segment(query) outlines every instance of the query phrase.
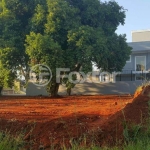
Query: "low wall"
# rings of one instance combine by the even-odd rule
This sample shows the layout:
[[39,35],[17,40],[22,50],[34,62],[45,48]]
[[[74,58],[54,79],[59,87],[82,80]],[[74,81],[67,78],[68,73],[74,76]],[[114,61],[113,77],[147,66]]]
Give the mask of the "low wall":
[[[88,95],[105,94],[134,94],[135,91],[138,86],[142,84],[142,81],[118,81],[115,83],[90,83],[86,82],[82,84],[77,84],[72,90],[72,95]],[[45,87],[38,87],[33,84],[34,83],[29,83],[26,91],[26,95],[29,96],[43,95],[48,96],[48,94]],[[66,95],[66,88],[64,86],[60,86],[59,91],[59,95]]]
[[48,93],[46,91],[46,87],[41,86],[37,86],[32,83],[33,82],[28,82],[28,85],[26,89],[26,95],[29,96],[36,96],[43,95],[48,96]]
[[14,90],[12,89],[6,89],[8,90],[5,89],[3,90],[2,91],[2,95],[10,95],[14,94]]

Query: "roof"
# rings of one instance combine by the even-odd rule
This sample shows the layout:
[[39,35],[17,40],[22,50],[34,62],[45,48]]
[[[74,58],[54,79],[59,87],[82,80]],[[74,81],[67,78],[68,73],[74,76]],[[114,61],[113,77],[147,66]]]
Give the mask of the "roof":
[[133,48],[132,51],[135,52],[145,52],[150,51],[150,41],[143,41],[141,42],[129,42],[128,45]]
[[142,32],[149,32],[150,30],[150,29],[146,29],[144,30],[137,30],[131,31],[131,33],[135,33]]

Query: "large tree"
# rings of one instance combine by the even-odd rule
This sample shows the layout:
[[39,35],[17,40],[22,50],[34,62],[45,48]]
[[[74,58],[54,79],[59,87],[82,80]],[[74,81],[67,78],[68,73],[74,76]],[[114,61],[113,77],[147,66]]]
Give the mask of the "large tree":
[[[35,11],[31,19],[30,24],[32,27],[30,34],[26,37],[26,51],[29,56],[31,60],[35,60],[34,62],[45,64],[51,68],[53,75],[52,79],[47,86],[51,96],[57,96],[58,90],[60,83],[56,83],[56,68],[70,68],[70,71],[75,71],[79,72],[81,68],[87,71],[92,66],[92,62],[95,62],[96,66],[106,71],[121,71],[125,64],[131,52],[131,48],[127,46],[125,35],[117,35],[115,32],[117,28],[120,24],[124,25],[125,17],[125,11],[123,7],[118,5],[118,3],[114,1],[106,2],[101,2],[98,0],[47,0],[46,3],[36,5]],[[68,74],[69,72],[64,71],[63,74]],[[67,80],[65,84],[70,86]],[[60,80],[61,82],[64,80]]]
[[[124,8],[114,1],[106,2],[101,2],[98,0],[30,0],[0,0],[0,59],[4,67],[7,69],[13,70],[14,73],[20,70],[26,79],[28,80],[27,70],[29,65],[34,65],[38,63],[46,64],[51,68],[53,75],[51,82],[47,86],[50,94],[53,96],[57,95],[60,83],[56,83],[56,68],[70,68],[70,71],[75,71],[79,72],[81,69],[87,72],[92,68],[92,62],[95,62],[96,66],[106,71],[121,71],[126,61],[129,57],[131,50],[127,45],[125,35],[117,35],[115,32],[119,24],[124,24],[125,16]],[[61,82],[65,83],[68,89],[75,86],[68,81],[61,78]],[[61,74],[68,74],[70,73],[65,71]]]

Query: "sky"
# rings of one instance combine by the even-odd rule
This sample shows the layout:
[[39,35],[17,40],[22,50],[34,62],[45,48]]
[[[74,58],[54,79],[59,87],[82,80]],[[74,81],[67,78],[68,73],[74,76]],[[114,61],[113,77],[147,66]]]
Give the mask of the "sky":
[[[126,34],[127,42],[132,42],[132,38],[131,33],[132,31],[141,30],[145,30],[150,29],[150,0],[115,0],[119,5],[124,7],[124,9],[127,9],[126,14],[125,24],[124,26],[120,25],[117,30],[116,33],[121,34]],[[105,1],[109,1],[107,0],[102,0]]]

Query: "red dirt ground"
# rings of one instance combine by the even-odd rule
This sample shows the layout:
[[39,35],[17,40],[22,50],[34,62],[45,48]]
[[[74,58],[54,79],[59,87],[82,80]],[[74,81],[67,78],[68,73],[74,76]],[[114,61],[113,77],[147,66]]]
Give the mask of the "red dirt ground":
[[122,124],[123,120],[122,109],[124,109],[124,113],[127,121],[132,121],[136,123],[139,123],[141,119],[141,113],[143,118],[147,116],[147,109],[148,107],[147,102],[150,98],[148,96],[140,94],[137,98],[133,100],[133,97],[129,95],[124,95],[120,96],[114,95],[104,96],[100,95],[92,96],[76,96],[64,97],[55,99],[46,97],[0,97],[0,129],[9,131],[14,134],[22,131],[25,135],[24,138],[30,145],[33,149],[37,150],[42,145],[45,149],[50,147],[53,145],[55,149],[59,149],[64,143],[68,146],[71,146],[73,140],[75,140],[84,135],[86,135],[88,141],[96,140],[99,145],[103,145],[107,144],[111,145],[115,144],[116,138],[122,139],[121,133],[123,129]]

